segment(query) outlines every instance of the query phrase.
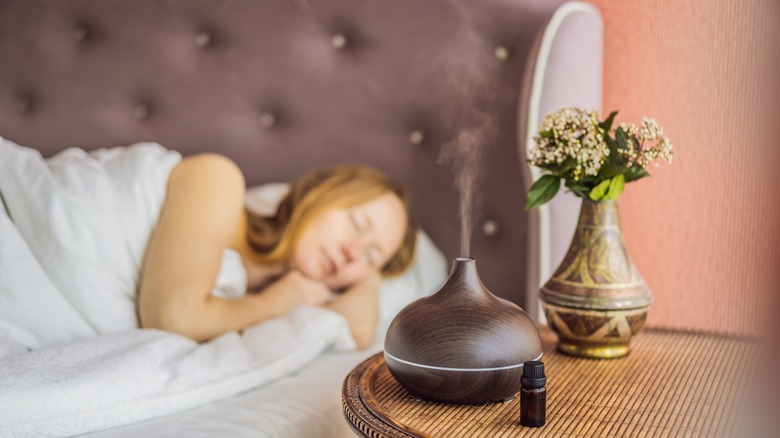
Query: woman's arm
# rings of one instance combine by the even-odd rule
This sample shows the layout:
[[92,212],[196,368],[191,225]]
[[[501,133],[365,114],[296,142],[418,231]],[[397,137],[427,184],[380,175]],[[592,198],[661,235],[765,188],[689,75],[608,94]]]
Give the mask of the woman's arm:
[[351,287],[345,292],[329,303],[325,307],[342,315],[346,318],[351,332],[359,350],[370,346],[375,336],[379,317],[379,290],[381,277],[378,273],[374,273],[363,281]]
[[171,172],[169,177],[166,200],[145,256],[139,293],[139,315],[142,328],[156,328],[181,334],[201,341],[232,329],[241,328],[272,312],[256,300],[242,300],[234,302],[209,298],[218,276],[223,251],[233,240],[241,218],[241,207],[245,190],[243,177],[236,165],[226,158],[217,155],[205,154],[183,159]]
[[141,327],[156,328],[180,334],[198,341],[204,341],[229,331],[240,330],[265,320],[279,316],[301,304],[321,304],[330,294],[325,287],[302,281],[299,275],[288,275],[263,294],[247,296],[237,300],[227,300],[211,296],[219,272],[223,251],[234,242],[243,214],[245,186],[243,176],[237,166],[230,160],[218,155],[207,154],[186,158],[173,169],[169,178],[166,201],[145,255],[138,301]]

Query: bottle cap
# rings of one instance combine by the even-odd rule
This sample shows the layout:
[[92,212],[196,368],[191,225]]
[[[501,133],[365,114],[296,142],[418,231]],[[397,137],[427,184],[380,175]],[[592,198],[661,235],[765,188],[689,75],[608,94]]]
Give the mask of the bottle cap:
[[523,374],[521,379],[521,383],[524,388],[543,388],[546,384],[546,377],[544,373],[544,364],[540,361],[526,361],[523,365]]

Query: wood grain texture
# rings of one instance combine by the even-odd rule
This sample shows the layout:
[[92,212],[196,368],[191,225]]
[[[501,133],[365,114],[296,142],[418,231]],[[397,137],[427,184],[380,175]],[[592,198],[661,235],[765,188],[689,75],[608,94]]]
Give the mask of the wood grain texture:
[[650,170],[654,177],[628,185],[620,201],[622,227],[630,256],[656,297],[648,317],[648,325],[756,335],[763,332],[778,283],[776,251],[779,233],[776,173],[777,153],[776,124],[771,124],[769,107],[776,101],[776,76],[769,73],[776,50],[771,50],[771,43],[777,36],[776,18],[780,4],[775,0],[632,0],[588,0],[599,8],[604,18],[604,111],[621,110],[617,121],[640,122],[643,115],[655,117],[675,144],[674,164]]
[[[526,313],[515,304],[497,297],[490,293],[479,278],[474,259],[457,257],[453,262],[449,278],[439,291],[434,294],[411,303],[398,314],[389,326],[385,341],[388,364],[395,377],[419,397],[428,400],[467,403],[501,400],[514,396],[518,390],[514,384],[522,374],[522,363],[540,356],[542,349],[537,327]],[[479,371],[487,368],[506,368],[501,370]]]
[[736,416],[745,399],[742,390],[747,386],[749,372],[737,373],[738,368],[752,369],[757,344],[748,339],[699,333],[652,329],[640,333],[633,341],[631,354],[625,358],[612,360],[592,360],[572,358],[555,352],[555,335],[546,329],[541,331],[545,354],[545,366],[547,377],[547,424],[540,428],[526,428],[519,425],[519,398],[507,402],[478,405],[453,405],[416,400],[392,377],[380,353],[368,359],[354,369],[344,381],[342,399],[345,416],[358,435],[373,437],[458,437],[587,436],[613,437],[654,436],[738,436]]

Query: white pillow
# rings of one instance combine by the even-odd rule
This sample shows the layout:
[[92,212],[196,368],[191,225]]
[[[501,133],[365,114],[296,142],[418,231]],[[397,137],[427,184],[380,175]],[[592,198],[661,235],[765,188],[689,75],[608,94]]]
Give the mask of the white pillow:
[[[417,243],[413,261],[408,270],[399,276],[383,280],[380,292],[380,313],[381,319],[378,327],[376,340],[384,339],[384,334],[395,315],[404,307],[412,301],[435,292],[446,281],[448,264],[446,259],[425,232],[419,230],[417,237]],[[269,216],[274,214],[279,203],[288,192],[290,187],[290,183],[270,183],[253,187],[247,190],[245,201],[247,208],[261,215]]]

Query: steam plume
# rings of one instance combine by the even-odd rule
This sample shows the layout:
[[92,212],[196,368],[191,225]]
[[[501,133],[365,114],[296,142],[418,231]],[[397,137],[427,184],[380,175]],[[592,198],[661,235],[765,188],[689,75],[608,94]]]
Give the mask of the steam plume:
[[470,241],[473,227],[479,218],[479,211],[481,200],[479,186],[482,169],[481,158],[496,130],[495,114],[489,111],[495,107],[497,74],[496,69],[498,62],[492,55],[492,50],[487,41],[469,29],[463,29],[456,40],[441,57],[444,75],[442,82],[442,91],[446,94],[442,100],[448,103],[445,111],[449,124],[455,133],[451,140],[443,144],[438,159],[439,164],[447,165],[452,169],[454,176],[454,185],[460,194],[459,217],[461,225],[461,256],[470,256]]

